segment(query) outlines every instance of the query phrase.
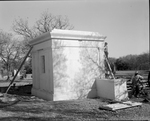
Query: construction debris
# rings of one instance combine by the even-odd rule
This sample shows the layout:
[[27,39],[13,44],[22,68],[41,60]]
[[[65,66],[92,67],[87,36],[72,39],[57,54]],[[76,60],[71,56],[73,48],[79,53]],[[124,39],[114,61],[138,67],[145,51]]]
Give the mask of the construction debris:
[[142,104],[143,103],[129,101],[125,101],[127,102],[120,102],[112,104],[104,105],[99,107],[99,109],[102,109],[114,111],[122,109],[131,108],[132,107],[141,106]]

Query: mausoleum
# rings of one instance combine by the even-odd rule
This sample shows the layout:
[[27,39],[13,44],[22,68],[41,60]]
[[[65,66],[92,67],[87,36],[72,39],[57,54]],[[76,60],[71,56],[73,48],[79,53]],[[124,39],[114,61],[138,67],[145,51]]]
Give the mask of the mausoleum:
[[[67,91],[57,91],[60,87],[56,89],[54,85],[55,81],[54,79],[53,50],[52,41],[55,40],[66,41],[66,43],[68,42],[73,43],[73,41],[78,41],[76,42],[84,41],[91,42],[89,41],[94,41],[99,42],[98,47],[102,49],[99,52],[99,61],[101,62],[101,66],[104,70],[104,53],[103,49],[104,43],[106,36],[103,36],[96,32],[79,31],[69,30],[64,30],[54,29],[53,31],[44,33],[44,34],[34,39],[29,42],[30,45],[33,46],[32,53],[32,73],[33,81],[32,94],[38,97],[42,98],[46,100],[51,100],[51,101],[67,99],[74,99],[68,95],[74,95],[73,92]],[[117,81],[113,79],[109,80],[105,80],[105,74],[102,70],[102,76],[95,80],[96,81],[90,84],[91,88],[88,93],[87,91],[87,98],[100,97],[108,98],[112,99],[119,100],[126,98],[127,96],[126,82],[115,84],[120,80],[117,80]],[[68,79],[69,81],[65,82],[62,86],[65,90],[69,89],[69,88],[68,84],[73,82],[68,82],[72,79],[69,76]],[[74,64],[70,64],[70,66],[72,65]],[[121,94],[121,96],[117,96]],[[72,55],[74,54],[75,55],[73,52]],[[74,67],[76,66],[75,64]]]

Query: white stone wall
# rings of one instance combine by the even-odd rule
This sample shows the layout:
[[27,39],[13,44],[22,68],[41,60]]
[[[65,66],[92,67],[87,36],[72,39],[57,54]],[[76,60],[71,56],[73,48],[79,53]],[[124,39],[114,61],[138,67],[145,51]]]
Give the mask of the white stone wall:
[[97,77],[96,82],[97,96],[100,97],[110,99],[116,100],[118,101],[123,100],[127,98],[128,98],[128,93],[126,85],[126,81],[122,79],[114,79],[116,80],[112,79],[98,79]]
[[[32,51],[32,61],[33,77],[33,81],[32,94],[36,96],[40,97],[47,100],[53,100],[54,89],[53,86],[53,67],[52,56],[51,41],[48,41],[44,42],[40,44],[35,45]],[[46,57],[45,58],[45,71],[43,74],[42,69],[43,69],[42,64],[42,56]]]

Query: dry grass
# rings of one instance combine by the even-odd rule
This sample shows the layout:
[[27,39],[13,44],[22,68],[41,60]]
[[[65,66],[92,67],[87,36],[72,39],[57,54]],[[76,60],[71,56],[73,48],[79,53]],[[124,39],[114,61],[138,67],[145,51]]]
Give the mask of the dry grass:
[[[86,99],[80,100],[60,101],[45,101],[41,99],[34,97],[29,95],[25,96],[17,96],[17,97],[20,101],[15,104],[4,104],[0,102],[0,121],[85,121],[114,120],[150,120],[150,103],[143,103],[142,107],[137,107],[120,110],[119,110],[115,112],[104,110],[99,109],[100,105],[108,104],[108,101],[100,99]],[[138,101],[140,102],[144,99],[131,99],[134,101]],[[20,88],[24,91],[27,91],[23,88]],[[21,90],[18,92],[22,92]],[[15,94],[17,94],[16,91]]]
[[[143,103],[142,107],[138,107],[130,108],[122,110],[119,110],[115,112],[104,110],[100,110],[99,107],[100,106],[104,104],[107,104],[108,102],[101,99],[86,99],[80,100],[60,101],[44,101],[44,100],[29,96],[19,96],[20,101],[16,104],[7,106],[1,106],[0,115],[0,121],[60,121],[58,120],[65,121],[85,121],[106,120],[125,120],[129,119],[140,120],[150,120],[150,104],[146,103]],[[135,101],[140,101],[143,99],[138,99]]]

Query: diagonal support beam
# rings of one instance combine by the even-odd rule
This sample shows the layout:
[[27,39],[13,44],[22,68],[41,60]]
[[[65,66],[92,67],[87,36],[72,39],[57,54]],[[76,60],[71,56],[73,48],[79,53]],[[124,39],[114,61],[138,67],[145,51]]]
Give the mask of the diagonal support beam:
[[28,52],[24,58],[24,59],[18,69],[15,75],[11,81],[5,93],[5,96],[7,94],[11,86],[15,80],[15,79],[17,76],[22,67],[30,53],[33,47],[32,45]]

